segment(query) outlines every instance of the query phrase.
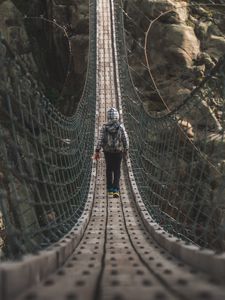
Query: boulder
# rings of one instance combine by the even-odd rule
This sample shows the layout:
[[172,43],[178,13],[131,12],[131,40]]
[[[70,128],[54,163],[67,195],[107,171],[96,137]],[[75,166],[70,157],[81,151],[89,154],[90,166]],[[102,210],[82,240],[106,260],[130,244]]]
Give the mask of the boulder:
[[209,26],[213,23],[211,21],[207,21],[205,22],[198,22],[195,26],[195,31],[197,38],[201,41],[207,39]]
[[186,21],[188,16],[187,7],[187,3],[184,1],[179,1],[179,2],[172,0],[147,0],[149,1],[144,1],[140,4],[140,8],[145,12],[148,17],[152,19],[156,18],[162,14],[162,13],[166,13],[168,10],[168,13],[162,16],[160,19],[161,22],[170,23],[178,23],[176,24],[182,23]]
[[206,48],[205,51],[207,53],[212,57],[216,59],[219,59],[223,54],[224,56],[225,50],[225,38],[221,36],[211,35],[210,35],[205,45]]
[[[160,23],[157,26],[153,26],[148,37],[148,57],[150,66],[155,80],[162,95],[166,97],[166,102],[170,104],[169,106],[181,101],[188,95],[192,88],[193,84],[190,84],[190,78],[194,77],[194,71],[196,74],[196,69],[193,68],[195,61],[199,55],[200,51],[200,44],[196,36],[192,27],[186,25],[168,24]],[[202,66],[201,71],[205,68]]]
[[[173,68],[171,69],[183,68],[181,67],[190,68],[193,64],[193,60],[196,59],[200,51],[200,45],[195,35],[193,28],[185,25],[169,24],[160,24],[152,30],[149,35],[148,40],[148,49],[150,49],[150,55],[151,61],[154,61],[153,68],[157,63],[157,65],[165,63]],[[154,40],[154,42],[151,41]]]
[[208,53],[204,52],[200,52],[197,58],[197,64],[199,65],[203,65],[208,70],[212,69],[215,65],[215,63],[212,59]]
[[[132,73],[136,86],[142,90],[148,90],[148,95],[155,94],[154,87],[152,92],[148,84],[144,72],[140,71],[141,68],[140,61],[142,61],[143,51],[136,43],[144,45],[144,38],[140,39],[140,31],[147,32],[150,24],[149,21],[158,18],[152,25],[148,35],[147,48],[149,63],[154,79],[165,101],[171,106],[176,105],[180,102],[196,87],[215,65],[220,56],[225,53],[225,41],[224,37],[225,33],[225,16],[214,7],[202,6],[194,6],[188,7],[188,1],[164,0],[136,0],[134,5],[129,5],[129,1],[126,1],[125,9],[127,10],[129,17],[135,19],[137,26],[132,25],[129,18],[125,19],[129,33],[127,38],[132,55],[129,56],[129,61],[134,71]],[[154,105],[148,105],[157,111],[157,102],[150,97],[148,102],[154,102]],[[163,109],[161,98],[158,96],[158,110]],[[145,14],[148,18],[142,18]],[[132,44],[132,38],[136,41]],[[145,77],[145,81],[140,79]],[[148,100],[145,96],[144,101]],[[167,14],[166,12],[172,10]]]

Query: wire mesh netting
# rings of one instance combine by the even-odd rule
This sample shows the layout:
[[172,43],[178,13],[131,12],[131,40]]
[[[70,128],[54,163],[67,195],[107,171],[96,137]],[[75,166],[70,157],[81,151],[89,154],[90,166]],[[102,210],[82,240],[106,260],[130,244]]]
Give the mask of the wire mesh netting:
[[61,114],[50,102],[38,86],[38,82],[32,78],[27,69],[25,61],[19,56],[14,54],[4,37],[0,41],[0,52],[4,56],[1,62],[0,108],[0,198],[0,210],[1,250],[5,258],[12,259],[17,258],[23,254],[37,251],[57,241],[71,229],[76,223],[83,210],[89,188],[91,168],[91,156],[93,151],[94,137],[96,76],[96,47],[95,42],[96,30],[95,1],[90,1],[89,8],[90,17],[89,22],[89,58],[86,82],[81,100],[74,116],[68,117]]
[[[225,249],[225,167],[225,138],[224,134],[225,124],[225,92],[224,88],[225,68],[225,56],[221,57],[200,83],[198,87],[194,88],[188,97],[173,110],[165,111],[151,115],[145,110],[141,97],[141,93],[134,85],[131,74],[135,72],[129,64],[128,56],[132,51],[130,47],[130,37],[121,25],[127,17],[132,18],[125,12],[122,1],[116,1],[117,44],[118,48],[120,82],[125,124],[130,138],[130,154],[135,178],[142,198],[148,210],[156,221],[163,226],[166,230],[183,239],[202,246],[220,251]],[[147,81],[149,77],[143,76],[142,80]],[[139,14],[138,7],[135,12]],[[141,47],[144,53],[144,46],[140,46]],[[150,80],[149,85],[153,85]]]
[[[0,246],[6,258],[14,258],[29,252],[34,252],[55,242],[72,228],[83,210],[89,186],[94,134],[96,77],[96,38],[95,1],[90,1],[90,28],[89,63],[86,83],[81,101],[75,115],[68,118],[59,113],[38,88],[38,83],[32,79],[23,60],[14,54],[10,47],[2,37],[0,43],[0,55],[5,59],[0,60],[1,73],[0,98],[1,111],[0,134],[0,229],[1,235]],[[117,52],[124,118],[130,141],[130,153],[135,177],[143,200],[147,208],[157,222],[170,232],[181,238],[199,245],[219,250],[224,250],[225,218],[224,192],[225,166],[224,136],[225,116],[225,92],[224,88],[225,68],[225,56],[221,57],[201,82],[181,104],[171,111],[164,111],[154,116],[147,113],[140,98],[142,92],[135,87],[131,76],[132,72],[139,76],[137,71],[128,65],[127,54],[132,54],[132,49],[126,47],[126,38],[129,34],[123,27],[123,9],[121,1],[115,0]],[[134,42],[144,51],[139,39]],[[142,67],[148,70],[147,65],[140,60]],[[29,96],[24,94],[24,88],[29,92]],[[140,80],[149,81],[145,78]]]

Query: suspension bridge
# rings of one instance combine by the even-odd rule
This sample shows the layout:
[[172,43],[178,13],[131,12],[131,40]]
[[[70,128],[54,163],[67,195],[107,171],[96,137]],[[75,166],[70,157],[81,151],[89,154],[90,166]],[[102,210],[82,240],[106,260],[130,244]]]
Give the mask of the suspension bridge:
[[[2,261],[0,267],[0,282],[1,300],[22,299],[26,300],[43,299],[84,299],[141,300],[186,299],[225,299],[224,212],[224,169],[222,161],[224,157],[224,73],[225,57],[221,58],[210,73],[182,104],[174,110],[152,116],[146,113],[132,80],[127,58],[125,34],[123,26],[123,11],[120,1],[104,0],[90,0],[90,25],[89,57],[87,77],[82,97],[75,115],[71,117],[64,117],[37,89],[36,83],[30,78],[23,61],[17,61],[24,78],[12,83],[2,102],[0,160],[1,241]],[[106,190],[105,165],[103,157],[97,162],[91,160],[100,128],[106,120],[106,112],[109,107],[117,107],[127,130],[130,142],[129,159],[123,163],[122,172],[120,198],[108,196]],[[213,115],[214,98],[219,99],[220,117]],[[14,68],[14,58],[6,59],[3,67]],[[30,90],[29,98],[23,96],[23,86],[28,86]],[[192,116],[194,112],[197,119],[194,124]],[[211,173],[215,176],[208,182]],[[209,112],[203,115],[204,108]]]

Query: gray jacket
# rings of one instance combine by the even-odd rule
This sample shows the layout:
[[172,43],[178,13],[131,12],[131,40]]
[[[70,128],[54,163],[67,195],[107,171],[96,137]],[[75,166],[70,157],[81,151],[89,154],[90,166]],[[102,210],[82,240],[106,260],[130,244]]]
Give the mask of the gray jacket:
[[129,143],[128,136],[126,132],[125,127],[117,121],[116,122],[112,122],[112,121],[103,125],[100,131],[100,133],[96,149],[96,151],[100,151],[102,147],[103,149],[103,151],[107,151],[105,148],[105,136],[106,138],[107,131],[112,133],[117,131],[119,128],[120,126],[121,136],[121,141],[123,146],[123,150],[121,150],[125,152],[128,151],[129,147]]

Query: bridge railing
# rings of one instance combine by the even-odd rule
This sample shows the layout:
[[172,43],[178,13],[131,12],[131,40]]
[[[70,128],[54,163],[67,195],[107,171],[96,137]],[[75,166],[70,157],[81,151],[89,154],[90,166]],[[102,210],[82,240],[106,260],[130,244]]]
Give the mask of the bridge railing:
[[116,19],[117,49],[118,53],[121,93],[125,124],[129,134],[130,144],[130,154],[134,175],[141,195],[146,207],[152,216],[164,229],[189,243],[221,251],[225,251],[225,167],[224,163],[225,155],[224,149],[225,143],[225,94],[224,90],[225,64],[225,57],[222,57],[208,75],[183,103],[171,111],[165,111],[156,115],[152,115],[146,111],[136,91],[129,68],[126,50],[126,35],[122,26],[123,20],[122,1],[115,1]]
[[3,38],[0,42],[1,48],[5,56],[0,71],[8,76],[1,77],[0,94],[0,199],[0,239],[1,255],[6,259],[15,259],[26,253],[33,253],[48,246],[57,241],[73,227],[83,210],[89,188],[91,169],[91,158],[94,142],[94,133],[96,86],[96,6],[95,1],[90,1],[89,40],[89,58],[86,82],[81,100],[74,116],[66,117],[57,110],[44,95],[39,86],[37,81],[30,76],[26,66],[19,56],[12,53]]

